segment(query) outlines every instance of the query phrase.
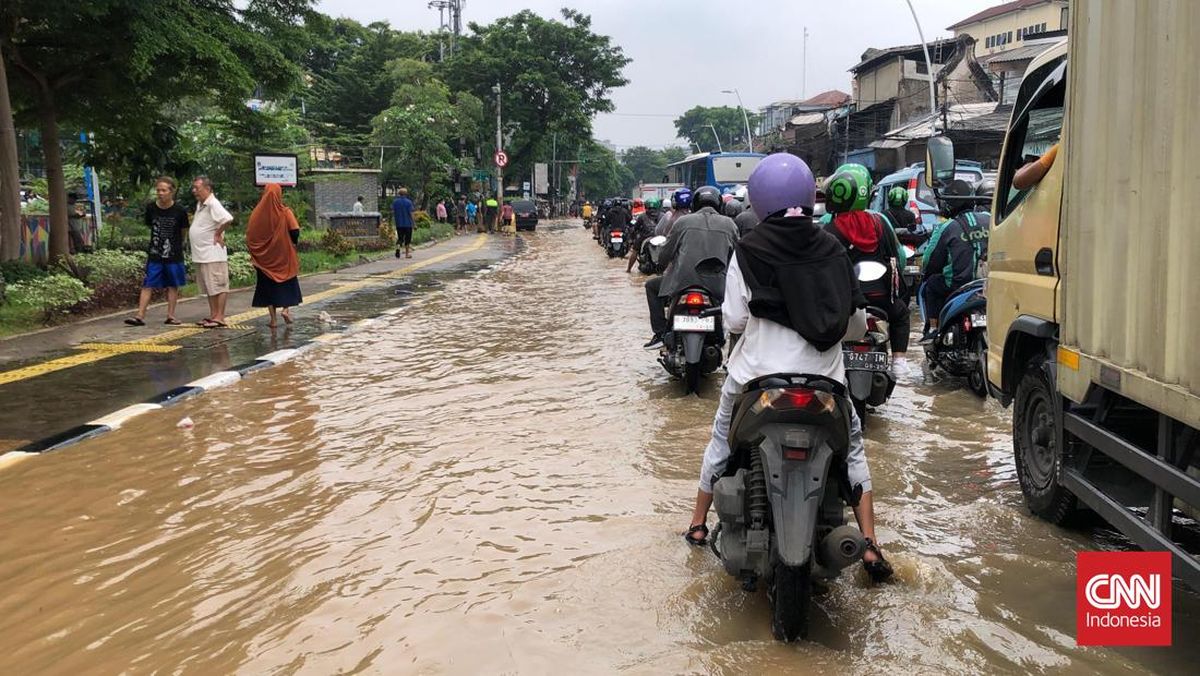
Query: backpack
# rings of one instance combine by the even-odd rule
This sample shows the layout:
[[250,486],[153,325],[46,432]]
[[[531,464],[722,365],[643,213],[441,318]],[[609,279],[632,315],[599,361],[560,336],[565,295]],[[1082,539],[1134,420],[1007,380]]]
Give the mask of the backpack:
[[874,252],[868,253],[853,246],[831,221],[829,230],[844,246],[853,266],[863,261],[879,262],[889,269],[881,278],[871,281],[859,281],[860,289],[871,305],[887,309],[891,308],[896,298],[902,295],[900,287],[902,280],[901,275],[897,274],[898,256],[893,239],[886,230],[881,215],[874,212],[868,212],[873,218],[879,243]]

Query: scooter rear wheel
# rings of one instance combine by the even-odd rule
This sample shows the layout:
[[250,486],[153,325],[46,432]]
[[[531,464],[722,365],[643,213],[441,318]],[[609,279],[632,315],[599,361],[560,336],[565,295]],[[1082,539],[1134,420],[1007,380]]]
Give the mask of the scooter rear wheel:
[[774,572],[769,591],[769,598],[772,610],[772,629],[775,639],[788,642],[808,638],[808,615],[812,589],[809,565],[799,566],[788,566],[778,561],[774,568]]
[[684,394],[698,393],[701,376],[701,367],[699,363],[689,363],[685,365],[683,381],[684,383]]

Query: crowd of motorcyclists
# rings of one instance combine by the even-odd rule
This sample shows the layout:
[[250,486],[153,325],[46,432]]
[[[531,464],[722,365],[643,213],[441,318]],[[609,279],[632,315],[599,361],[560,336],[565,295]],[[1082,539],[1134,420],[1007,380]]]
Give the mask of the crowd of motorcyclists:
[[[627,257],[627,273],[635,266],[651,276],[645,283],[651,337],[643,347],[662,351],[664,365],[680,320],[674,318],[697,298],[686,325],[721,334],[716,347],[731,345],[723,361],[726,371],[709,443],[705,449],[694,510],[684,537],[692,546],[709,544],[708,512],[713,502],[714,482],[721,478],[731,454],[729,435],[735,407],[752,385],[773,374],[808,374],[846,385],[843,343],[862,340],[879,318],[890,359],[906,353],[911,329],[910,308],[915,297],[925,317],[921,340],[924,346],[939,343],[939,321],[949,298],[981,276],[987,250],[989,188],[957,180],[948,181],[937,193],[941,222],[930,230],[910,208],[909,189],[894,186],[886,193],[883,212],[867,209],[874,187],[870,170],[859,164],[845,164],[820,184],[802,159],[783,153],[764,157],[744,185],[723,191],[711,186],[677,189],[668,200],[609,198],[596,205],[585,203],[581,212],[595,239],[611,253]],[[871,580],[886,581],[893,571],[876,542],[870,475],[862,439],[862,424],[855,406],[848,409],[848,446],[845,450],[846,495],[865,541],[860,558]],[[922,259],[919,276],[910,274],[909,257]],[[717,317],[720,323],[704,324],[706,317]]]

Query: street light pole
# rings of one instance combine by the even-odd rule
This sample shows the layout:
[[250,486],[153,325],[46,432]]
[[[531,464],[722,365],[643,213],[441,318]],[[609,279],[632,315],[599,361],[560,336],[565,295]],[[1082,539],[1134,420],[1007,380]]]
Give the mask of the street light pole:
[[710,123],[707,125],[713,133],[717,143],[718,147],[718,152],[723,152],[719,136],[716,131],[715,126]]
[[934,72],[930,59],[928,45],[923,35],[923,31],[913,6],[911,0],[906,0],[907,3],[917,28],[920,39],[922,44],[929,82],[930,113],[931,119],[931,136],[936,136],[936,117],[935,113],[936,109]]
[[748,120],[748,116],[740,98],[740,94],[737,88],[730,90],[722,90],[722,93],[733,93],[737,98],[740,110],[741,110],[744,122],[747,141],[749,152],[754,152],[753,150],[752,137]]

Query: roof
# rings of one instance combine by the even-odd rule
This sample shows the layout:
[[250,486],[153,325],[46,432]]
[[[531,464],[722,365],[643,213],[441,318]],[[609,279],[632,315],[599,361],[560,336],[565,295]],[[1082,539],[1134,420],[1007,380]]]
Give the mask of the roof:
[[948,27],[947,30],[954,30],[963,26],[983,21],[1038,5],[1047,3],[1053,0],[1014,0],[1014,1],[994,6],[981,11],[962,20]]
[[827,106],[834,107],[842,105],[846,103],[851,99],[851,95],[839,90],[828,90],[801,102],[801,105],[810,106]]
[[1035,45],[1032,40],[1027,45],[981,57],[978,60],[981,65],[1019,61],[1030,60],[1050,49],[1065,38],[1060,38],[1053,40],[1038,41]]
[[[923,45],[919,43],[914,45],[906,45],[882,49],[870,48],[862,54],[862,61],[848,70],[855,73],[868,69],[886,60],[900,56],[916,59],[924,59]],[[930,58],[936,63],[941,63],[950,56],[952,50],[944,50],[944,58],[939,62],[937,52],[941,49],[953,47],[958,39],[952,37],[929,42]]]
[[812,124],[823,123],[827,120],[824,112],[812,112],[796,115],[789,120],[789,124],[793,126],[804,126]]
[[[968,104],[955,104],[947,107],[946,118],[951,130],[991,131],[996,122],[1000,123],[997,130],[1003,132],[1007,125],[1011,108],[1006,106],[998,106],[993,102]],[[932,116],[927,114],[907,124],[887,132],[884,136],[869,145],[875,148],[899,148],[914,140],[929,138],[932,120],[938,130],[944,130],[942,123],[942,116],[939,112]],[[981,120],[986,116],[994,116],[992,120]]]

